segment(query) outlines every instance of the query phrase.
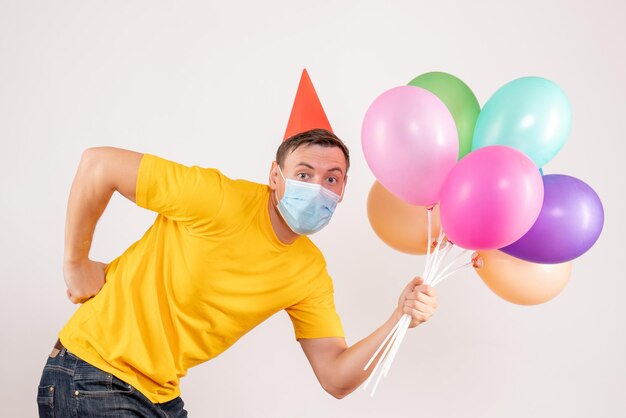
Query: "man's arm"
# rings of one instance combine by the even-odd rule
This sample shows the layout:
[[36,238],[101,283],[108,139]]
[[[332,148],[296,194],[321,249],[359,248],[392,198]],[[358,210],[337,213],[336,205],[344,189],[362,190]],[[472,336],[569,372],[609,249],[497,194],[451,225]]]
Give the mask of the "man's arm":
[[411,318],[410,328],[412,328],[429,319],[437,306],[437,296],[435,290],[430,286],[422,284],[423,280],[419,277],[410,282],[401,294],[397,307],[391,317],[380,327],[367,337],[348,348],[344,338],[337,338],[301,339],[300,344],[312,367],[320,383],[325,390],[336,398],[342,398],[354,391],[358,386],[368,378],[374,368],[363,371],[365,365],[403,314],[409,314]]
[[96,295],[104,284],[104,271],[106,264],[89,260],[89,253],[96,224],[107,205],[113,193],[117,191],[135,203],[135,192],[138,169],[143,154],[131,151],[109,147],[89,148],[84,151],[70,191],[66,217],[64,258],[63,269],[69,299],[74,303],[81,303]]

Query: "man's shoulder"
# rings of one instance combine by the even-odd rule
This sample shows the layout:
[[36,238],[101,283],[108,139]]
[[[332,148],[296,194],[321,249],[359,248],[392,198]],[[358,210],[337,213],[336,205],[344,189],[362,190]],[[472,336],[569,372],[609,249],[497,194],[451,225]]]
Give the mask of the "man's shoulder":
[[239,198],[245,201],[263,199],[267,194],[270,187],[266,184],[259,183],[245,179],[233,179],[222,174],[224,188],[226,193]]
[[225,192],[231,192],[235,194],[241,194],[245,195],[256,194],[261,194],[267,191],[268,185],[245,179],[232,177],[226,174],[218,168],[214,167],[205,167],[196,165],[191,167],[193,169],[198,170],[200,176],[219,181]]

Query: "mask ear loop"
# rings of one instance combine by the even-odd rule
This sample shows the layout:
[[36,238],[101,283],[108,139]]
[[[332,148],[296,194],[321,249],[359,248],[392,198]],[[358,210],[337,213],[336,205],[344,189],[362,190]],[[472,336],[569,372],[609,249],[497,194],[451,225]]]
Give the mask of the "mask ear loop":
[[283,174],[279,164],[277,162],[277,165],[278,171],[284,181],[286,182],[286,180]]
[[[286,220],[279,208],[280,200],[277,193],[277,187],[274,193],[276,200],[276,209],[280,216],[283,220],[289,229],[296,233]],[[278,171],[281,176],[283,178],[286,188],[286,180],[283,174],[279,164],[277,162]]]
[[[277,163],[277,165],[278,171],[284,182],[286,187],[286,180],[284,176],[280,167],[279,163]],[[274,194],[276,199],[277,205],[279,204],[280,200],[278,197],[277,191],[277,187],[274,192]]]

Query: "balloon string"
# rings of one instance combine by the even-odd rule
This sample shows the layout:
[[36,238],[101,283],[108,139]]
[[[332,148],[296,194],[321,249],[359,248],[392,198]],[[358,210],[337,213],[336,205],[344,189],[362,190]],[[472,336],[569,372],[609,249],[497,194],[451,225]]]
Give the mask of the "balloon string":
[[402,321],[398,321],[386,337],[379,347],[365,366],[363,370],[366,371],[387,342],[392,336],[395,333],[401,322]]
[[[363,389],[366,390],[371,382],[375,381],[370,395],[373,397],[382,378],[387,376],[391,368],[393,362],[405,337],[411,322],[410,315],[404,314],[389,333],[365,367],[364,370],[368,369],[380,351],[384,348],[383,352],[371,374],[366,381]],[[458,260],[469,252],[469,250],[464,250],[453,258],[451,262],[446,264],[445,268],[438,272],[437,265],[443,262],[453,246],[452,242],[448,242],[449,247],[439,252],[437,247],[431,256],[433,261],[436,261],[434,256],[439,255],[438,263],[431,263],[432,283],[432,287],[436,286],[446,279],[459,271],[473,265],[473,260],[467,263],[457,267],[453,271],[447,272]],[[440,234],[441,238],[445,234]],[[443,242],[440,238],[439,243]]]
[[[372,372],[366,381],[363,389],[366,390],[370,383],[375,379],[373,387],[370,395],[373,397],[382,378],[387,376],[401,344],[406,335],[411,322],[411,317],[405,313],[388,334],[366,365],[363,370],[367,370],[384,347],[384,350]],[[432,224],[432,207],[428,211],[428,232],[427,261],[424,270],[423,276],[426,283],[436,286],[444,280],[459,271],[472,265],[473,261],[460,266],[448,273],[448,270],[469,250],[465,250],[455,256],[451,262],[446,264],[444,268],[439,270],[455,244],[448,241],[446,248],[441,249],[445,236],[443,229],[440,230],[435,249],[431,253],[432,243],[432,234],[431,230]]]
[[433,285],[434,286],[438,284],[448,277],[460,271],[469,267],[473,264],[473,260],[469,262],[462,265],[450,272],[444,275],[440,275],[436,278],[435,279]]
[[428,270],[425,275],[424,279],[427,284],[429,283],[429,279],[431,275],[434,266],[437,260],[437,256],[438,256],[441,239],[441,236],[443,231],[441,229],[441,231],[438,238],[437,239],[437,245],[436,245],[434,250],[431,255],[431,262],[429,263]]
[[432,238],[431,227],[431,222],[432,209],[427,209],[428,225],[428,231],[427,252],[427,258],[423,273],[423,277],[425,278],[430,266],[431,260],[431,242]]
[[385,365],[384,365],[381,373],[383,373],[386,378],[396,355],[403,340],[409,327],[411,322],[411,317],[407,316],[404,323],[399,329],[399,335],[394,344],[388,356],[385,360]]
[[372,389],[371,396],[373,397],[380,381],[382,377],[386,377],[396,352],[397,352],[407,331],[410,324],[411,320],[410,316],[404,314],[403,318],[403,322],[398,329],[397,336],[392,345],[391,350],[388,355],[385,359],[383,366],[379,373],[374,386]]
[[[452,243],[448,243],[444,249],[439,251],[438,257],[434,266],[433,267],[431,273],[430,271],[429,283],[432,283],[432,280],[437,276],[440,269],[442,263],[445,259],[450,251],[452,247]],[[441,243],[445,239],[445,235],[444,233]]]
[[[439,258],[439,256],[442,240],[443,242],[444,233],[442,228],[440,232],[437,242],[437,246],[435,248],[433,256],[433,260],[427,273],[425,278],[424,279],[426,284],[430,284],[431,283],[431,279],[433,275],[433,271],[438,264],[437,262]],[[436,274],[436,269],[435,272]]]
[[[429,239],[428,254],[430,262],[427,267],[427,272],[425,275],[425,283],[429,283],[429,277],[435,274],[441,262],[449,250],[449,247],[440,252],[440,250],[445,234],[441,228],[436,247],[432,256],[429,251],[431,246],[430,224],[431,218],[430,219],[431,210],[429,210]],[[410,317],[404,314],[403,319],[406,318],[402,324],[398,328],[397,332],[399,336],[393,339],[391,351],[388,356],[378,361],[385,364],[381,372],[381,375],[387,376],[392,363],[406,333],[410,324]],[[381,376],[379,375],[371,394],[373,396]]]
[[[381,365],[385,365],[377,378],[370,396],[373,396],[382,376],[387,374],[391,366],[391,362],[399,348],[399,344],[395,344],[397,338],[401,333],[403,339],[410,322],[410,316],[405,313],[388,334],[375,352],[365,366],[363,370],[367,370],[380,352],[384,347],[384,351],[371,374],[365,382],[364,389],[366,389]],[[432,263],[434,261],[431,253],[432,243],[432,212],[433,208],[427,208],[428,229],[427,254],[427,258],[422,277],[426,277]],[[393,353],[390,357],[386,355],[393,347]]]
[[[443,275],[461,258],[469,252],[469,250],[463,250],[463,251],[454,257],[438,274],[438,276],[442,276]],[[452,243],[449,244],[453,245]]]
[[[389,350],[390,350],[394,342],[398,335],[401,324],[405,321],[405,317],[410,317],[405,313],[398,322],[397,327],[396,327],[389,343],[385,348],[381,356],[381,358],[377,363],[372,373],[367,380],[364,385],[364,389],[367,389],[367,387],[378,370],[383,363]],[[377,380],[380,380],[380,375]]]

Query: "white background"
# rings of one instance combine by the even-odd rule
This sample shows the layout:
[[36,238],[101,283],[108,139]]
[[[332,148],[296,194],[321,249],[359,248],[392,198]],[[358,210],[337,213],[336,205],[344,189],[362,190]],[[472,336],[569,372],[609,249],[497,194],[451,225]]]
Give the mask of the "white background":
[[[313,239],[324,252],[335,282],[337,306],[351,344],[370,333],[388,317],[405,282],[423,270],[424,258],[400,254],[383,244],[372,231],[366,217],[366,196],[374,179],[365,162],[360,143],[360,126],[366,109],[378,94],[431,70],[455,74],[471,87],[482,105],[501,85],[520,76],[539,75],[557,82],[567,94],[573,107],[573,128],[565,146],[544,172],[570,174],[592,185],[603,201],[606,215],[604,232],[593,249],[576,261],[568,288],[552,302],[534,307],[513,306],[492,294],[473,271],[465,271],[440,286],[440,308],[429,323],[408,334],[391,372],[373,399],[361,389],[340,402],[321,390],[296,340],[286,313],[280,313],[256,329],[215,360],[191,370],[182,383],[183,397],[192,417],[344,417],[349,416],[500,417],[626,417],[626,319],[623,241],[626,234],[625,212],[624,133],[626,83],[624,3],[619,1],[425,1],[387,2],[271,1],[257,2],[167,1],[0,1],[0,253],[1,261],[0,318],[1,416],[28,417],[36,416],[35,392],[44,362],[58,331],[76,308],[67,300],[61,271],[65,209],[70,185],[83,149],[93,146],[110,145],[156,154],[183,163],[218,167],[228,176],[265,182],[275,150],[282,138],[302,68],[307,67],[334,129],[353,151],[350,185],[331,225]],[[155,216],[116,195],[97,227],[91,257],[108,262],[141,236]]]

